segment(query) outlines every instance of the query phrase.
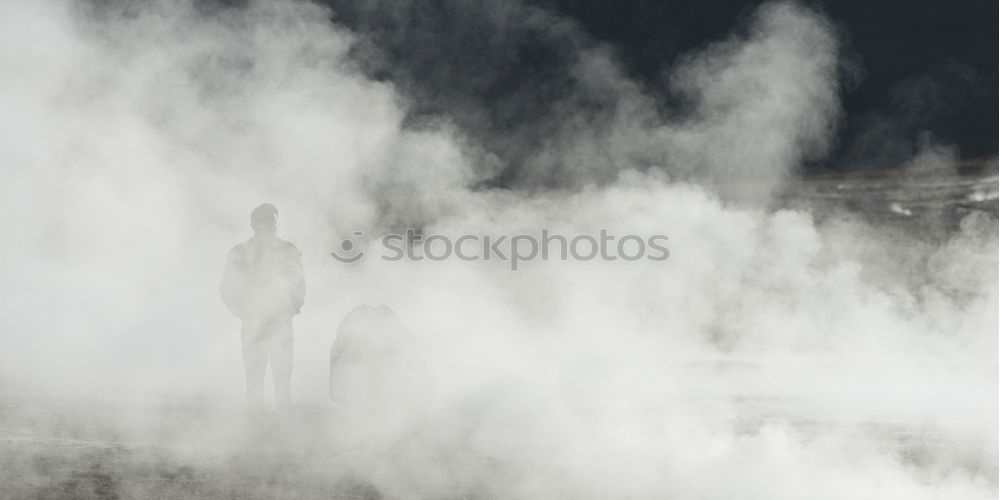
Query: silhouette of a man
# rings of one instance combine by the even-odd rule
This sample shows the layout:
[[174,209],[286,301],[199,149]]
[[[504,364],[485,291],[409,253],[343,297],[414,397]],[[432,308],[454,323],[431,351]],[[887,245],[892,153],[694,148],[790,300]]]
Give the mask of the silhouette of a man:
[[290,411],[291,401],[291,378],[293,355],[292,319],[304,305],[305,283],[300,251],[291,243],[276,237],[278,209],[270,204],[262,204],[251,212],[251,226],[255,233],[253,237],[230,250],[220,288],[222,299],[229,311],[242,320],[242,352],[246,375],[246,388],[248,401],[252,408],[261,408],[266,365],[270,363],[278,407],[284,412]]

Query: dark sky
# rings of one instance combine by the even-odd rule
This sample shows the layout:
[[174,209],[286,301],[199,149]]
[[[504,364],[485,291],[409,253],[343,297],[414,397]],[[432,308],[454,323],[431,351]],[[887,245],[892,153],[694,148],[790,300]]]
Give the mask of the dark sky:
[[[997,3],[981,0],[856,0],[811,3],[824,12],[840,27],[852,59],[861,65],[861,77],[842,97],[848,116],[848,138],[864,122],[886,114],[913,134],[925,128],[941,139],[959,145],[963,158],[997,153],[998,65]],[[723,0],[708,2],[667,0],[617,0],[612,2],[587,0],[552,0],[545,3],[577,19],[593,37],[611,43],[620,48],[619,54],[638,77],[652,82],[676,55],[699,47],[730,32],[736,19],[747,15],[762,2]],[[922,91],[930,109],[916,117],[900,109],[901,94]]]
[[[516,168],[519,161],[528,157],[546,131],[548,117],[580,86],[566,75],[581,47],[610,46],[632,79],[669,107],[670,95],[658,95],[670,66],[683,54],[722,39],[745,23],[761,2],[670,0],[532,0],[513,2],[498,0],[325,0],[334,10],[334,20],[359,33],[364,41],[355,51],[360,66],[372,77],[391,81],[416,103],[411,118],[446,115],[461,129]],[[995,156],[998,149],[997,6],[987,1],[867,0],[807,3],[828,16],[838,27],[843,44],[844,88],[841,101],[846,112],[834,151],[806,169],[858,169],[898,167],[914,156],[920,136],[957,147],[961,158]],[[595,116],[612,105],[597,95],[582,98]]]

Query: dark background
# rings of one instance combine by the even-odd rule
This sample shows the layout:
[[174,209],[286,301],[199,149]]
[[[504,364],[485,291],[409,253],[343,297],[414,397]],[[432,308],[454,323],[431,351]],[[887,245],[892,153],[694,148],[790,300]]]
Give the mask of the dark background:
[[[861,64],[859,79],[842,96],[848,119],[848,138],[857,133],[860,123],[890,116],[911,135],[927,129],[942,140],[959,146],[963,157],[993,155],[997,152],[998,66],[997,4],[989,1],[864,0],[860,1],[831,1],[813,4],[828,15],[840,28],[852,60]],[[614,2],[569,0],[547,2],[579,20],[594,37],[617,45],[627,66],[645,81],[656,79],[659,69],[679,54],[726,35],[738,17],[746,15],[761,2],[718,0],[711,2],[682,1],[618,0]],[[913,96],[927,103],[923,110],[902,109],[905,98]]]
[[[669,109],[671,97],[660,91],[667,71],[680,55],[722,39],[744,24],[761,2],[722,0],[710,2],[666,0],[533,0],[528,2],[405,0],[325,0],[335,12],[334,21],[352,28],[364,40],[354,52],[360,65],[371,77],[391,81],[416,102],[411,118],[445,115],[516,169],[522,151],[529,151],[554,107],[577,83],[565,71],[581,48],[607,45],[621,62],[625,73]],[[846,112],[833,153],[806,168],[844,170],[897,167],[915,155],[920,137],[958,148],[958,157],[966,159],[995,156],[998,148],[997,9],[994,2],[962,0],[946,1],[866,0],[846,2],[811,2],[806,5],[825,13],[840,31],[844,56],[842,104]],[[586,103],[600,110],[603,104],[599,95]]]

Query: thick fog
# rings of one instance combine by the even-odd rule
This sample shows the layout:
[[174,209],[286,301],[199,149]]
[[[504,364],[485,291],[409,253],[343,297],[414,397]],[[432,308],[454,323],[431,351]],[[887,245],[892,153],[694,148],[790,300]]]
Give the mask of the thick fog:
[[[244,391],[238,322],[219,301],[218,286],[229,248],[250,237],[249,210],[266,201],[280,208],[278,235],[295,243],[303,254],[307,284],[306,305],[295,321],[294,401],[302,407],[332,408],[325,444],[342,458],[314,465],[336,475],[357,475],[391,498],[439,498],[474,490],[499,498],[995,498],[997,485],[997,230],[995,218],[973,213],[945,240],[921,238],[919,231],[873,227],[856,216],[774,208],[773,198],[803,162],[817,160],[837,141],[843,34],[817,11],[795,3],[768,3],[723,38],[670,67],[670,91],[688,104],[667,112],[621,71],[612,51],[588,44],[570,68],[581,85],[539,131],[510,188],[485,188],[512,160],[491,153],[446,116],[407,121],[414,102],[390,82],[366,78],[352,49],[362,42],[320,6],[292,1],[254,2],[242,7],[194,7],[183,2],[110,4],[47,0],[0,3],[0,205],[7,233],[0,243],[0,389],[7,397],[99,400],[128,407],[171,398],[199,398],[238,408]],[[389,262],[373,257],[379,236],[409,227],[426,234],[599,234],[667,235],[667,261],[531,261],[512,272],[508,262]],[[391,306],[410,341],[409,353],[358,366],[360,380],[381,380],[377,399],[362,382],[344,407],[328,398],[330,349],[342,317],[360,304]],[[932,443],[904,452],[874,426],[898,423],[927,432]],[[349,266],[329,256],[357,231],[369,257]],[[956,151],[929,138],[914,165],[954,158]],[[224,425],[204,454],[232,453],[239,439]],[[592,95],[602,96],[601,113],[587,106]]]

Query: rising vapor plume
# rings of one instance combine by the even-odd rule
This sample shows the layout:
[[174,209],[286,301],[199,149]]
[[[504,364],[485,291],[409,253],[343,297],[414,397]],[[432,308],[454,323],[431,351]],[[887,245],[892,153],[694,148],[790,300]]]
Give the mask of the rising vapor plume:
[[[0,161],[6,166],[0,201],[9,232],[0,244],[0,349],[9,354],[0,368],[0,387],[6,400],[98,400],[123,410],[67,428],[40,417],[25,425],[32,436],[144,442],[162,448],[166,462],[225,476],[267,449],[233,423],[242,389],[238,327],[217,298],[227,248],[249,236],[247,213],[265,200],[281,208],[280,234],[302,249],[309,291],[296,327],[293,398],[314,413],[275,455],[291,461],[282,488],[361,484],[387,498],[843,498],[995,498],[997,486],[997,223],[992,215],[974,211],[943,239],[923,238],[920,227],[882,229],[852,214],[781,208],[775,198],[803,163],[821,159],[836,142],[841,115],[841,33],[821,12],[791,1],[765,4],[726,37],[680,59],[661,90],[631,80],[611,51],[553,12],[516,3],[473,3],[487,15],[479,40],[494,57],[457,78],[512,65],[520,36],[557,40],[558,84],[540,90],[527,81],[500,91],[495,107],[429,92],[421,77],[379,73],[382,37],[416,36],[395,26],[418,14],[419,3],[370,2],[364,16],[385,16],[386,30],[359,34],[341,24],[337,7],[287,0],[240,5],[137,2],[85,3],[49,0],[0,4]],[[528,262],[515,273],[504,262],[337,262],[328,255],[357,230],[371,238],[405,227],[429,234],[527,234],[546,228],[566,234],[668,234],[670,259],[660,262]],[[358,384],[340,383],[338,405],[363,400],[365,411],[338,411],[328,402],[330,349],[343,316],[360,304],[389,304],[409,339],[406,355],[352,367]],[[141,456],[104,465],[124,495],[185,496],[178,481],[136,482]],[[135,408],[186,398],[212,401],[202,427],[161,411],[167,431],[146,423]],[[430,82],[452,64],[447,53],[420,52]],[[35,468],[24,474],[29,488],[69,473]],[[238,491],[205,479],[221,498]],[[247,486],[238,496],[280,494]],[[380,398],[367,398],[370,380],[378,380]]]

